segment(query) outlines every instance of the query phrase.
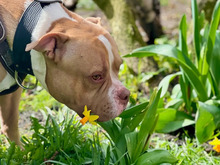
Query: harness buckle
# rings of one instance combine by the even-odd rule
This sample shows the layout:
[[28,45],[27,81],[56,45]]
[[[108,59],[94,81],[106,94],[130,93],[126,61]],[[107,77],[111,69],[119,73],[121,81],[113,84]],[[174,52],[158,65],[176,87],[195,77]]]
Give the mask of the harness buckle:
[[36,78],[35,84],[33,86],[29,87],[30,86],[26,87],[21,84],[23,83],[19,83],[21,82],[17,79],[19,79],[18,74],[18,73],[15,69],[15,76],[14,77],[17,84],[22,88],[26,90],[30,89],[28,90],[36,88],[38,83],[38,81]]

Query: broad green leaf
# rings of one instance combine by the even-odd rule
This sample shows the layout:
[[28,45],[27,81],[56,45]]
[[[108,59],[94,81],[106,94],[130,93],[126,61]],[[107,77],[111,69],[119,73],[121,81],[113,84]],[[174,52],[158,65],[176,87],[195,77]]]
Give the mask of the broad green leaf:
[[[182,53],[186,56],[189,57],[187,43],[187,29],[186,16],[184,15],[181,20],[179,30],[179,48]],[[180,66],[180,68],[182,72],[182,76],[180,78],[180,84],[183,98],[186,104],[187,109],[190,109],[190,98],[187,97],[191,94],[191,90],[189,90],[190,88],[190,84],[184,73],[183,69]]]
[[170,109],[158,109],[159,117],[156,128],[156,132],[165,133],[167,133],[175,131],[179,129],[190,125],[195,124],[195,122],[191,116],[183,112],[179,111],[178,110],[169,108]]
[[[161,55],[172,58],[176,59],[179,64],[184,71],[184,73],[188,78],[189,82],[191,83],[193,87],[196,91],[199,97],[202,101],[204,101],[208,99],[207,92],[205,86],[201,80],[200,79],[201,76],[198,70],[195,66],[189,59],[189,58],[183,55],[178,49],[173,46],[169,45],[152,45],[150,46],[143,47],[135,50],[131,53],[127,55],[123,56],[126,57],[144,57],[144,51],[146,56],[153,55]],[[140,52],[140,56],[139,56],[138,52]]]
[[139,114],[129,120],[125,122],[123,122],[122,133],[126,133],[134,131],[139,125],[142,121],[144,117],[144,113],[143,112]]
[[217,107],[217,106],[205,104],[206,103],[199,102],[199,105],[197,113],[196,126],[196,136],[199,142],[202,143],[203,143],[212,138],[215,129],[220,127],[220,108]]
[[165,97],[164,96],[166,93],[168,89],[169,85],[169,84],[176,76],[181,75],[181,72],[176,72],[178,73],[171,74],[163,78],[161,82],[160,82],[158,87],[159,89],[162,88],[161,97]]
[[194,35],[194,44],[196,52],[198,62],[200,58],[200,24],[198,16],[198,12],[197,1],[195,0],[191,0],[192,10],[193,23],[194,27],[193,25],[194,29],[193,33]]
[[188,57],[188,53],[187,40],[187,26],[186,19],[186,15],[183,15],[183,16],[180,23],[179,32],[179,48],[182,52],[184,54]]
[[210,69],[212,77],[214,88],[215,92],[218,97],[220,97],[220,73],[219,69],[220,59],[220,33],[218,30],[216,33],[216,37],[214,49],[213,49],[211,61],[210,66],[211,69]]
[[133,154],[134,159],[137,159],[143,150],[146,144],[147,144],[147,140],[152,132],[155,126],[155,122],[157,121],[156,110],[157,112],[157,106],[160,99],[161,91],[161,89],[159,89],[159,90],[156,94],[156,89],[151,96],[149,103],[149,104],[146,109],[147,109],[146,114],[145,112],[143,120],[140,126],[140,129],[138,133],[138,141],[137,146],[134,151]]
[[120,135],[120,131],[119,127],[115,124],[114,119],[113,120],[105,122],[98,122],[99,125],[106,131],[113,141],[115,144],[116,142],[118,135]]
[[209,34],[207,46],[207,63],[210,64],[210,62],[211,58],[214,45],[215,44],[216,32],[219,25],[220,19],[220,1],[218,0],[216,3],[215,7],[213,11],[211,23],[209,31]]
[[207,43],[204,44],[204,48],[202,49],[204,54],[203,60],[202,70],[202,75],[205,75],[204,79],[206,79],[208,74],[210,63],[212,59],[212,55],[214,44],[215,46],[216,32],[219,25],[220,17],[220,1],[217,1],[215,7],[213,11],[211,23],[209,30],[209,34],[207,39]]
[[143,114],[146,109],[146,107],[148,104],[148,102],[143,102],[145,103],[142,103],[126,109],[120,116],[123,120],[121,122],[121,129],[122,129],[121,131],[123,134],[126,133],[133,131],[134,131],[135,128],[139,125],[142,120],[144,116]]
[[137,148],[138,140],[138,133],[136,132],[131,132],[125,135],[125,136],[127,148],[129,156],[130,156],[131,162],[134,162],[135,158],[134,157],[135,154],[134,153]]
[[182,97],[186,105],[186,108],[188,112],[191,112],[192,107],[191,106],[192,89],[190,84],[188,80],[184,74],[180,77],[180,79],[179,80],[181,88],[180,88],[182,93]]
[[193,69],[196,74],[200,74],[195,66],[187,56],[183,54],[182,53],[180,50],[173,46],[171,45],[165,44],[163,45],[152,45],[139,48],[136,49],[131,52],[131,53],[124,56],[122,57],[147,57],[157,55],[157,54],[162,55],[166,57],[170,57],[175,59],[181,64],[189,65],[189,67]]
[[183,103],[184,102],[183,99],[175,98],[173,99],[172,99],[166,104],[165,108],[171,108],[178,109]]
[[113,163],[115,163],[115,165],[119,164],[122,165],[127,165],[125,161],[126,156],[124,155],[128,154],[123,152],[122,154],[121,150],[116,147],[114,149],[116,153],[117,157],[117,161]]
[[145,103],[142,103],[138,105],[136,105],[132,107],[130,107],[123,111],[120,115],[121,118],[128,118],[132,117],[137,114],[139,113],[144,109],[145,109],[148,104],[148,102],[143,102]]
[[149,106],[146,108],[148,108],[145,115],[144,116],[143,122],[141,123],[140,130],[138,136],[138,141],[142,141],[142,140],[146,139],[147,136],[150,132],[155,121],[157,109],[158,101],[159,103],[161,93],[161,89],[159,89],[159,90],[156,94],[156,90],[155,90],[150,99]]
[[140,156],[137,160],[135,164],[136,165],[157,165],[165,163],[168,163],[173,164],[177,162],[177,159],[167,151],[165,150],[159,149],[156,149],[149,151],[146,153]]
[[[183,54],[188,57],[189,57],[187,43],[187,29],[186,16],[184,15],[181,20],[179,30],[179,48],[182,53]],[[190,88],[190,84],[184,73],[184,71],[181,66],[180,69],[182,73],[182,76],[180,78],[180,84],[183,98],[186,104],[187,109],[190,109],[190,98],[187,97],[190,96],[191,92]]]

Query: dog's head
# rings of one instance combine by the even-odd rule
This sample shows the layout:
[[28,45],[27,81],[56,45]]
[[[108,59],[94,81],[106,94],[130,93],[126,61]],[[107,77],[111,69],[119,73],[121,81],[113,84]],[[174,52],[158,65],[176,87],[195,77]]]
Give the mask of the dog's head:
[[32,56],[37,53],[44,57],[46,68],[45,84],[50,94],[56,99],[74,110],[81,116],[85,105],[87,105],[89,109],[91,109],[93,114],[99,115],[99,121],[107,121],[119,115],[126,107],[129,97],[129,92],[118,79],[119,68],[122,62],[115,42],[108,32],[100,25],[100,19],[96,18],[92,18],[84,19],[80,17],[75,21],[63,18],[54,22],[46,34],[36,41],[27,45],[26,51],[32,49],[36,52]]

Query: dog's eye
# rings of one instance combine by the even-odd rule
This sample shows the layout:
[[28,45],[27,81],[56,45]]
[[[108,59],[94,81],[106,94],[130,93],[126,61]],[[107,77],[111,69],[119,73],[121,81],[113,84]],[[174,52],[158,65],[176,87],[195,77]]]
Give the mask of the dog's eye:
[[92,79],[95,81],[99,81],[103,79],[101,74],[96,74],[92,76]]

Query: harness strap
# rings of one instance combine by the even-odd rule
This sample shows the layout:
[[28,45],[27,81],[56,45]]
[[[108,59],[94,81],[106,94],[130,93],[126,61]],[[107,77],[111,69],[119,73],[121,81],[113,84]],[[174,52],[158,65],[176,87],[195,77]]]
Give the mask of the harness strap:
[[[3,22],[0,16],[0,62],[1,62],[3,66],[12,77],[15,78],[15,72],[18,72],[17,76],[16,76],[19,84],[23,84],[22,83],[27,74],[34,75],[32,69],[30,51],[26,52],[25,49],[27,44],[31,43],[32,32],[38,21],[43,7],[55,2],[59,2],[62,3],[62,0],[34,0],[27,8],[24,12],[20,20],[15,33],[13,44],[13,51],[10,49],[6,39],[6,34],[5,29],[3,25]],[[0,92],[0,95],[7,94],[12,92],[16,90],[19,86],[16,84],[9,89]]]
[[43,6],[47,5],[50,3],[45,4],[37,1],[33,1],[24,12],[18,25],[15,33],[13,45],[13,54],[12,58],[13,62],[14,62],[12,67],[20,73],[22,73],[34,75],[33,72],[32,68],[31,61],[30,51],[27,52],[25,51],[26,45],[30,43],[31,42],[32,32],[38,21],[42,10]]
[[[4,27],[3,22],[0,16],[0,61],[3,66],[7,71],[10,75],[14,75],[14,71],[8,66],[12,64],[12,60],[11,57],[12,51],[10,49],[6,39],[6,29]],[[0,91],[0,95],[3,95],[8,94],[18,89],[19,86],[16,84],[10,87],[10,88],[5,90],[1,92]],[[23,75],[20,75],[18,78],[18,80],[22,82],[23,78],[24,79]]]

